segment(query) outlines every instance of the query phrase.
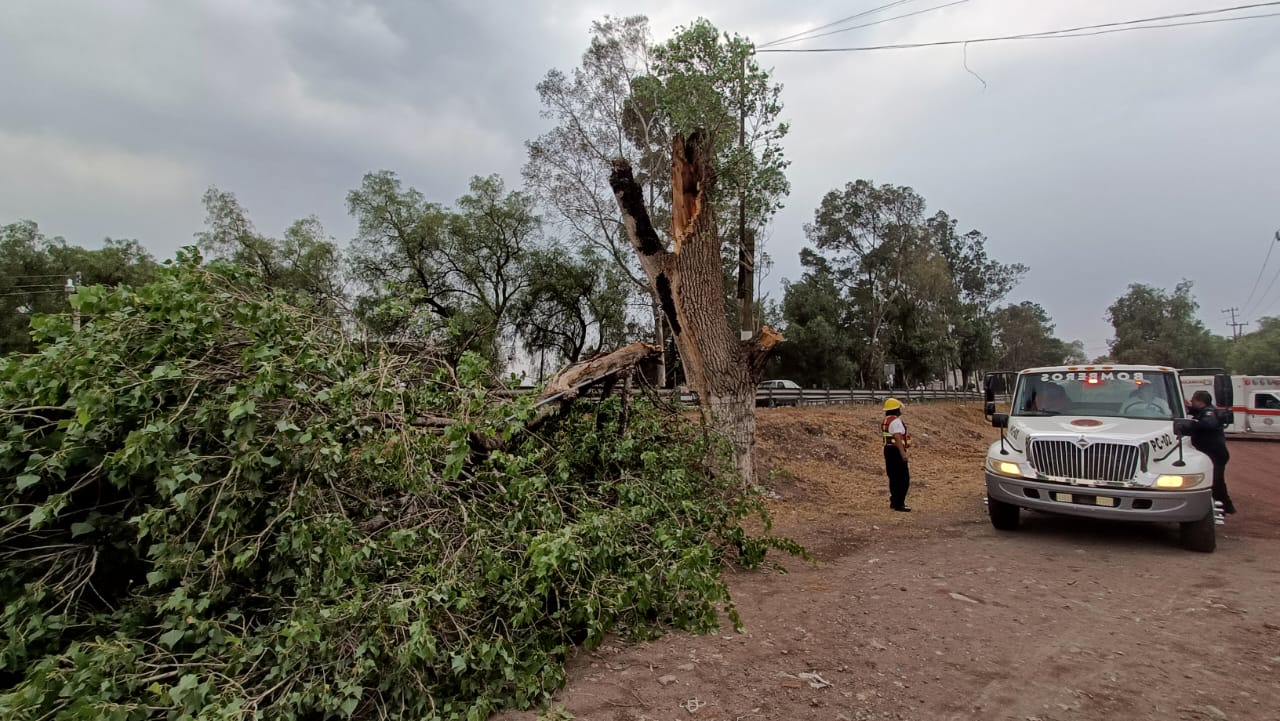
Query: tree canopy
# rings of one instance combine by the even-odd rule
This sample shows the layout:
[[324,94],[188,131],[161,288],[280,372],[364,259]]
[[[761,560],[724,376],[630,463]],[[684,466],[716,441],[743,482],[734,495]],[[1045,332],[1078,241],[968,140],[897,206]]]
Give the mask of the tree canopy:
[[41,314],[66,313],[72,312],[67,300],[66,284],[68,280],[81,285],[114,285],[140,283],[154,276],[157,266],[152,256],[135,240],[105,239],[101,248],[89,249],[70,244],[61,236],[47,237],[35,222],[23,221],[0,226],[0,354],[30,351],[33,347],[30,337],[30,320]]
[[[989,257],[981,231],[958,232],[957,222],[942,210],[928,216],[924,199],[908,186],[880,185],[862,179],[826,193],[804,231],[813,247],[800,252],[805,273],[799,282],[788,284],[782,306],[788,342],[781,345],[774,372],[799,377],[812,384],[881,386],[885,381],[884,364],[893,363],[898,381],[926,382],[957,370],[965,383],[973,373],[995,361],[993,313],[996,306],[1016,285],[1028,268],[1020,264],[1004,264]],[[800,360],[810,346],[824,359]]]
[[1232,342],[1229,353],[1230,367],[1234,373],[1253,375],[1280,375],[1280,317],[1265,317],[1259,321],[1259,330],[1243,335]]
[[1114,329],[1114,338],[1109,342],[1111,359],[1118,363],[1155,364],[1177,367],[1221,367],[1226,364],[1226,340],[1211,333],[1196,316],[1198,305],[1191,292],[1193,282],[1185,280],[1176,285],[1172,292],[1144,284],[1131,284],[1126,293],[1115,300],[1107,310],[1107,317]]

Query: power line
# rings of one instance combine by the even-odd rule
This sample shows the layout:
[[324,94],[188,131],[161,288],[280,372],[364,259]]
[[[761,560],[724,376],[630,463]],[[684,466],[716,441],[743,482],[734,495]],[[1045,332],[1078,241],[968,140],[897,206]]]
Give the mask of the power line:
[[[1276,244],[1280,242],[1280,231],[1277,231],[1274,241],[1268,241],[1268,249],[1262,265],[1248,297],[1243,305],[1244,313],[1248,314],[1249,304],[1253,298]],[[1263,298],[1259,298],[1260,303]]]
[[[1253,311],[1248,314],[1258,316],[1261,309],[1265,306],[1268,310],[1274,306],[1274,302],[1268,305],[1268,299],[1272,289],[1280,278],[1280,268],[1278,268],[1267,287],[1267,288],[1253,307]],[[1280,231],[1276,232],[1276,241],[1280,243]]]
[[1268,249],[1264,261],[1259,271],[1249,295],[1242,306],[1247,309],[1254,295],[1262,277],[1265,271],[1273,250],[1275,246],[1275,242],[1269,242]]
[[821,30],[832,27],[885,10],[912,2],[917,0],[898,0],[822,25],[765,43],[760,48],[773,46]]
[[53,289],[39,290],[32,290],[20,292],[4,293],[0,293],[0,297],[28,297],[33,294],[63,292],[63,288],[51,288]]
[[954,0],[947,3],[923,9],[849,27],[832,30],[814,35],[792,39],[786,39],[773,42],[761,47],[771,47],[776,45],[807,41],[827,36],[870,27],[932,12],[956,5],[962,4],[970,0]]
[[1159,29],[1276,17],[1280,17],[1280,12],[1263,13],[1224,18],[1217,18],[1149,25],[1142,24],[1172,19],[1205,16],[1254,8],[1280,6],[1280,2],[1265,2],[1211,10],[1183,13],[1030,33],[939,41],[831,48],[780,48],[760,49],[756,52],[784,53],[831,52],[852,52],[903,49],[973,44],[1017,40],[1056,39],[1094,36],[1126,31]]

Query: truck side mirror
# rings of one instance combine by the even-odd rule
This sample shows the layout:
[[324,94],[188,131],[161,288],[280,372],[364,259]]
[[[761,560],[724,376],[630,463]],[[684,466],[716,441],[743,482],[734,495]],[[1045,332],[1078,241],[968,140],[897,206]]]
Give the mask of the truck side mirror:
[[1213,383],[1213,393],[1217,408],[1221,409],[1218,414],[1223,424],[1228,425],[1233,423],[1234,390],[1231,378],[1228,374],[1214,374]]
[[996,428],[1005,429],[1009,427],[1009,414],[993,414],[991,417],[992,426]]
[[1181,437],[1190,435],[1195,425],[1195,421],[1187,418],[1178,418],[1173,421],[1173,431],[1176,436]]

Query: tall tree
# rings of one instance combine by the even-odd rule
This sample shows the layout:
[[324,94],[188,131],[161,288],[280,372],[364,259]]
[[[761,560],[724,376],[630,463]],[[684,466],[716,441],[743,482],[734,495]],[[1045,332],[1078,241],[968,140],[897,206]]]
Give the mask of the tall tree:
[[546,355],[551,353],[551,363],[578,363],[593,344],[596,351],[622,346],[626,341],[625,308],[629,286],[626,278],[589,248],[580,249],[576,255],[568,248],[553,245],[530,252],[527,263],[530,280],[527,291],[518,298],[513,308],[514,323],[528,350],[539,357],[539,382],[544,376]]
[[976,229],[963,234],[958,233],[956,221],[943,211],[939,211],[927,221],[928,231],[949,267],[956,293],[948,313],[950,342],[956,365],[961,372],[961,385],[967,387],[973,374],[995,361],[992,316],[996,305],[1012,291],[1029,269],[1023,264],[1003,264],[989,257],[985,249],[986,237]]
[[1280,317],[1265,317],[1259,321],[1259,330],[1243,335],[1232,343],[1229,354],[1231,371],[1238,374],[1261,375],[1280,375]]
[[651,296],[655,339],[662,345],[666,331],[660,304],[620,234],[605,167],[614,157],[629,161],[654,223],[663,237],[670,218],[669,155],[673,132],[688,134],[700,128],[720,175],[714,202],[721,217],[736,217],[732,244],[724,250],[736,268],[737,290],[726,295],[737,300],[733,310],[751,329],[753,277],[763,254],[757,240],[788,190],[780,141],[788,127],[778,121],[780,89],[756,63],[748,40],[721,34],[704,19],[678,31],[667,43],[655,47],[650,38],[647,17],[634,16],[621,19],[607,18],[592,25],[592,41],[579,66],[569,73],[552,70],[537,87],[547,115],[557,126],[529,144],[529,160],[524,170],[527,183],[564,219],[574,241],[596,245]]
[[718,177],[715,198],[722,218],[734,217],[721,232],[737,250],[737,278],[735,296],[740,330],[749,334],[755,331],[754,292],[756,269],[762,247],[759,241],[768,222],[780,208],[790,188],[785,172],[788,165],[781,144],[790,127],[780,120],[782,88],[756,60],[753,43],[741,36],[722,33],[706,19],[701,18],[678,30],[671,39],[656,50],[654,71],[661,86],[661,102],[674,132],[687,135],[699,129],[704,133],[715,160]]
[[435,337],[451,331],[455,336],[454,351],[472,348],[495,360],[499,357],[498,346],[510,328],[512,306],[529,283],[526,255],[541,243],[542,226],[530,196],[520,191],[507,191],[499,176],[473,177],[469,189],[453,210],[427,200],[417,189],[403,187],[398,177],[388,170],[365,175],[361,187],[348,193],[348,208],[358,222],[358,234],[352,252],[355,275],[366,286],[356,307],[361,318],[372,329],[384,335],[404,334]]
[[[658,228],[669,222],[670,135],[660,102],[660,87],[652,81],[653,46],[646,16],[607,17],[592,24],[590,42],[578,66],[567,73],[552,69],[536,87],[544,107],[543,116],[557,123],[551,130],[527,144],[528,160],[523,170],[526,184],[542,203],[555,210],[573,244],[595,248],[631,280],[636,291],[649,295],[654,341],[665,347],[665,328],[662,310],[619,224],[617,204],[609,183],[609,164],[615,157],[628,159],[633,175]],[[660,366],[659,377],[667,375]]]
[[342,275],[345,262],[337,244],[326,236],[320,222],[314,216],[295,221],[279,239],[259,234],[255,229],[246,211],[233,194],[213,187],[207,190],[203,197],[206,213],[206,229],[196,236],[201,250],[216,258],[224,259],[250,269],[262,278],[268,287],[292,293],[325,309],[336,311],[345,305],[346,296]]
[[865,344],[859,363],[866,383],[879,388],[884,382],[883,366],[887,358],[891,320],[896,305],[908,295],[914,267],[919,259],[930,251],[926,234],[922,230],[925,201],[910,188],[902,186],[877,186],[865,179],[846,184],[842,190],[829,192],[822,199],[811,223],[805,225],[806,236],[817,249],[825,252],[837,277],[858,309],[858,334]]
[[1195,316],[1199,306],[1191,293],[1192,281],[1184,280],[1171,292],[1144,284],[1131,284],[1126,293],[1114,301],[1107,311],[1107,318],[1113,325],[1115,336],[1110,342],[1110,356],[1118,363],[1158,364],[1179,367],[1219,367],[1225,363],[1226,340],[1213,335]]
[[1069,363],[1081,363],[1085,361],[1083,346],[1079,341],[1068,343],[1053,336],[1054,325],[1043,307],[1031,301],[1000,307],[993,316],[996,363],[1002,369],[1012,370]]
[[50,237],[41,232],[37,223],[29,220],[0,226],[0,354],[33,351],[29,330],[31,317],[38,314],[68,312],[66,284],[69,279],[82,285],[140,285],[154,278],[157,267],[151,255],[134,240],[105,239],[102,248],[88,249],[70,244],[60,236]]
[[802,249],[801,262],[806,269],[799,281],[785,284],[782,306],[782,328],[787,340],[779,345],[771,357],[769,367],[772,373],[795,381],[805,387],[850,387],[857,384],[858,367],[855,346],[858,339],[848,331],[853,321],[854,310],[842,292],[841,287],[827,260],[808,249]]
[[746,483],[754,482],[753,452],[755,436],[755,390],[771,348],[782,338],[766,326],[752,340],[740,340],[720,308],[723,295],[721,242],[714,205],[710,200],[715,182],[711,153],[701,134],[695,133],[687,141],[678,135],[673,142],[672,179],[672,242],[669,248],[656,233],[644,203],[643,189],[635,180],[628,161],[622,158],[614,160],[611,181],[627,233],[672,329],[686,375],[697,392],[705,420],[732,444],[737,471]]

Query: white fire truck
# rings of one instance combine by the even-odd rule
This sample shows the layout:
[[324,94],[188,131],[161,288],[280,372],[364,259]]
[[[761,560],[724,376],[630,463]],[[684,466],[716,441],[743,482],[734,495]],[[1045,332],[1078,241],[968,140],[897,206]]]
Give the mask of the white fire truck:
[[[1212,552],[1216,545],[1215,527],[1226,522],[1221,504],[1212,498],[1212,464],[1209,458],[1192,447],[1186,437],[1195,423],[1185,417],[1185,401],[1178,371],[1167,367],[1120,364],[1032,368],[1013,373],[991,373],[984,378],[985,412],[1002,436],[987,449],[985,465],[986,502],[992,525],[1003,532],[1018,529],[1022,509],[1065,515],[1124,521],[1178,523],[1183,545],[1193,551]],[[1209,391],[1227,407],[1234,406],[1232,385],[1226,373],[1210,376]],[[1005,399],[1007,412],[997,412],[997,399]],[[1230,411],[1220,414],[1230,420]]]
[[[1232,421],[1223,428],[1228,435],[1239,437],[1246,436],[1280,440],[1280,376],[1263,376],[1231,375],[1234,402],[1230,406]],[[1179,373],[1184,397],[1189,399],[1196,390],[1205,390],[1214,396],[1214,405],[1223,406],[1218,397],[1214,393],[1214,377],[1226,372],[1221,369],[1203,368],[1182,369]]]

